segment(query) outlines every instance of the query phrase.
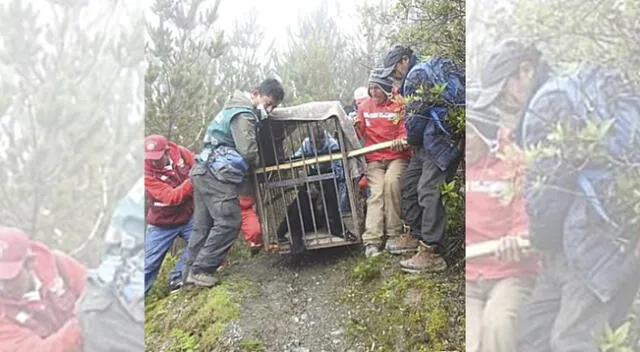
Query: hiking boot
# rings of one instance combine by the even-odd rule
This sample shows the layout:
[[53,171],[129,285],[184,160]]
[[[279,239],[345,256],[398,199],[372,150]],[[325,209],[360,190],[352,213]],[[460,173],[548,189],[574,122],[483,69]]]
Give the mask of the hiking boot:
[[219,280],[212,274],[205,273],[203,272],[195,274],[190,272],[185,280],[185,284],[189,285],[193,285],[203,287],[211,287],[215,285]]
[[381,252],[379,248],[379,246],[371,244],[365,246],[365,256],[368,258],[375,257],[381,254]]
[[417,253],[411,258],[400,262],[401,269],[406,272],[413,273],[436,272],[442,271],[447,268],[447,264],[442,257],[434,252],[432,248],[424,246],[420,246]]
[[389,238],[386,244],[385,248],[389,253],[393,254],[397,254],[412,253],[417,251],[420,243],[420,241],[414,237],[410,235],[406,234],[402,234],[402,235]]
[[181,277],[177,277],[170,280],[168,286],[170,293],[173,293],[181,289],[183,285],[183,281]]

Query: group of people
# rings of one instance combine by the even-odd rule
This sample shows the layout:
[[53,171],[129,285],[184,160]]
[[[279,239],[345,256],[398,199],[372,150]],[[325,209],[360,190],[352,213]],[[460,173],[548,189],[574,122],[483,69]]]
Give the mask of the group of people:
[[[615,214],[617,210],[593,205],[609,195],[597,195],[596,187],[586,187],[584,172],[571,165],[581,165],[597,169],[602,167],[591,163],[588,157],[613,146],[619,149],[636,148],[626,139],[601,144],[588,155],[579,156],[567,151],[535,154],[531,163],[525,164],[525,152],[536,147],[551,148],[555,140],[550,137],[557,125],[582,127],[599,112],[607,111],[603,119],[614,119],[618,131],[624,129],[625,114],[640,116],[638,96],[614,93],[619,80],[602,69],[581,69],[568,78],[552,78],[550,67],[536,47],[508,39],[489,50],[477,90],[469,101],[467,114],[466,181],[466,244],[470,246],[496,241],[495,255],[471,259],[466,263],[466,343],[468,352],[537,351],[543,352],[600,351],[600,340],[607,325],[615,329],[626,318],[638,288],[638,255],[632,240],[627,244],[619,238],[629,235],[634,225],[614,224],[601,214]],[[629,151],[629,155],[637,155],[637,149]],[[570,158],[581,158],[569,165]]]
[[[369,79],[368,92],[369,98],[359,99],[362,89],[354,91],[356,102],[355,126],[366,147],[380,143],[393,141],[391,148],[366,154],[367,167],[365,177],[368,188],[367,211],[363,240],[365,247],[365,255],[369,257],[379,255],[383,249],[393,254],[416,253],[413,257],[399,262],[402,270],[413,273],[444,270],[447,266],[445,259],[445,210],[442,199],[441,186],[452,179],[460,163],[462,155],[462,141],[452,141],[442,136],[451,132],[439,130],[431,115],[435,109],[443,109],[443,121],[447,118],[447,105],[439,106],[428,96],[430,88],[443,83],[429,73],[433,61],[419,62],[416,54],[410,48],[395,44],[386,54],[378,68],[372,69]],[[406,98],[411,99],[412,104],[405,105]],[[457,83],[464,85],[464,79],[458,79]]]
[[[149,202],[145,266],[146,293],[151,288],[163,259],[175,238],[181,237],[189,243],[170,275],[169,285],[172,291],[186,284],[209,287],[217,283],[215,273],[221,265],[239,233],[244,232],[247,243],[255,249],[262,246],[259,220],[255,211],[253,189],[248,178],[250,169],[260,164],[256,129],[282,101],[285,93],[281,83],[274,79],[267,79],[250,92],[236,92],[210,123],[204,138],[204,149],[197,155],[159,135],[148,136],[145,141],[145,181]],[[426,149],[422,140],[408,141],[404,115],[429,116],[427,103],[405,110],[402,95],[426,94],[419,87],[434,85],[412,49],[396,44],[386,53],[379,66],[371,72],[368,86],[357,89],[355,127],[366,146],[392,140],[392,148],[367,154],[367,173],[360,184],[368,189],[366,228],[363,238],[366,256],[376,256],[385,248],[391,253],[416,253],[413,257],[401,262],[402,269],[411,272],[437,271],[445,268],[443,239],[445,222],[440,187],[451,171],[457,169],[461,153],[460,144],[434,142]],[[437,163],[434,153],[445,148],[456,157]],[[325,131],[311,132],[331,150],[331,137]],[[349,210],[345,195],[346,187],[341,187],[339,208],[343,214]],[[299,157],[311,148],[306,141],[296,153]],[[423,123],[413,134],[422,136],[427,128]],[[409,224],[411,231],[405,231],[405,223]],[[425,123],[432,123],[431,119],[424,118]]]

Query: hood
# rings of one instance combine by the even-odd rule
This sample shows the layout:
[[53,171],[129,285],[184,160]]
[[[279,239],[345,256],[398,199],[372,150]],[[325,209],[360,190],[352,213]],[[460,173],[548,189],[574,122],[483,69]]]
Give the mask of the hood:
[[224,107],[227,108],[246,107],[250,108],[254,108],[253,104],[250,98],[250,94],[246,92],[243,92],[236,90],[229,101]]
[[258,120],[263,120],[268,117],[268,113],[263,109],[254,106],[252,102],[250,97],[250,93],[247,92],[235,91],[228,103],[223,108],[251,108],[254,114]]

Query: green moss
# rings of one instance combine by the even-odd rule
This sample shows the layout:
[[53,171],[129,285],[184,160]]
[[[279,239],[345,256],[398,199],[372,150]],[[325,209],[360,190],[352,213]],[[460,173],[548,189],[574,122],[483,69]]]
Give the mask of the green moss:
[[243,351],[250,352],[261,352],[266,351],[266,349],[259,341],[251,339],[245,339],[240,342],[240,347],[241,347]]
[[376,351],[408,350],[415,351],[464,350],[464,326],[459,325],[463,324],[464,308],[464,285],[462,272],[458,269],[453,269],[448,272],[432,277],[425,275],[411,275],[400,272],[389,256],[381,256],[379,261],[363,259],[353,266],[351,287],[343,302],[356,308],[356,315],[346,326],[347,336],[354,341],[368,346],[377,345]]
[[197,339],[192,335],[187,333],[182,330],[178,329],[174,329],[171,334],[173,339],[168,351],[171,352],[196,352],[200,350],[200,348]]
[[[146,307],[146,320],[145,325],[147,346],[156,346],[167,345],[180,351],[188,351],[188,349],[180,349],[187,345],[191,338],[198,342],[199,350],[213,351],[224,350],[223,336],[229,323],[238,320],[240,312],[240,302],[247,284],[238,278],[238,281],[224,282],[217,286],[209,289],[185,290],[156,301]],[[166,331],[175,331],[167,342]]]

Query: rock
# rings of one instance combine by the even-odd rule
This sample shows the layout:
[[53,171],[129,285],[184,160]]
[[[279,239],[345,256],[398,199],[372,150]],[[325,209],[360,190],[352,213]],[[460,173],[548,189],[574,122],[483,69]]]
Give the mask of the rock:
[[340,336],[345,332],[341,329],[337,330],[330,332],[330,335],[333,336]]

